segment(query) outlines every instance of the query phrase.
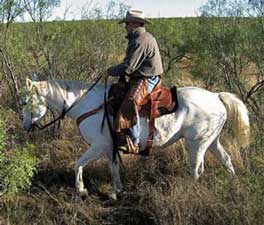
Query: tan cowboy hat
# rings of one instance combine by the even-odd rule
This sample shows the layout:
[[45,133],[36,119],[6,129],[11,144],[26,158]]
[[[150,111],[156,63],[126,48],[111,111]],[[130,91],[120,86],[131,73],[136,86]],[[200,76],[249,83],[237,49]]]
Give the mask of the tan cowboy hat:
[[137,10],[128,10],[126,14],[126,17],[117,23],[119,23],[119,24],[127,22],[131,22],[148,23],[152,23],[151,21],[145,18],[144,13],[143,11]]

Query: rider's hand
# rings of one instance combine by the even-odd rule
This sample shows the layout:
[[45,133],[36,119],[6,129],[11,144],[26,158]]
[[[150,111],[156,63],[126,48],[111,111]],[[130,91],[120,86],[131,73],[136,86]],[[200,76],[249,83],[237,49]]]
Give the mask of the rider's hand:
[[108,70],[106,70],[102,72],[102,79],[107,80],[109,76]]

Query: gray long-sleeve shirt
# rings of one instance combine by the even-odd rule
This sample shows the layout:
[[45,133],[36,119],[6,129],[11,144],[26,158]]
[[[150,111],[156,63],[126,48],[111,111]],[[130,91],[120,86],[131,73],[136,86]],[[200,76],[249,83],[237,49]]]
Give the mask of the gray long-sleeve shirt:
[[111,76],[122,76],[127,75],[131,77],[146,77],[156,75],[162,75],[163,71],[162,63],[159,50],[157,43],[155,39],[151,34],[146,31],[144,27],[137,27],[133,32],[129,34],[128,39],[129,39],[125,57],[122,63],[115,66],[109,68],[108,71]]

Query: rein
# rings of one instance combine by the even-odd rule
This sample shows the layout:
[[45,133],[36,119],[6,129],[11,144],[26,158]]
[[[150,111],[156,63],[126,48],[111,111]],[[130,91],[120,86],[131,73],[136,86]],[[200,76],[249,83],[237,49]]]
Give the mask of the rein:
[[[107,97],[107,80],[106,78],[105,82],[104,103],[104,105],[103,103],[105,113],[104,116],[106,119],[108,126],[109,130],[113,143],[113,156],[112,161],[113,163],[117,163],[117,155],[120,162],[120,166],[121,165],[123,170],[125,171],[126,168],[125,167],[123,162],[119,150],[118,152],[117,137],[116,132],[114,130],[111,123],[108,111],[107,102],[108,104]],[[103,127],[103,122],[102,125]]]
[[48,123],[44,125],[38,124],[33,124],[40,130],[42,130],[50,126],[60,120],[63,120],[66,114],[75,106],[79,103],[82,98],[90,92],[101,79],[102,77],[102,75],[99,75],[99,76],[92,80],[93,83],[86,92],[73,102],[73,103],[70,107],[66,109],[65,104],[65,100],[64,103],[63,108],[61,114],[56,118]]
[[112,158],[113,163],[117,163],[117,156],[124,171],[125,171],[125,167],[120,154],[118,150],[117,149],[117,138],[116,133],[113,128],[110,119],[108,109],[108,103],[111,102],[112,98],[109,98],[107,101],[107,80],[105,80],[104,100],[104,102],[96,108],[93,109],[85,113],[79,117],[77,119],[77,126],[79,127],[82,122],[87,118],[95,114],[104,108],[104,114],[101,126],[101,133],[104,126],[104,123],[105,119],[106,119],[109,130],[113,143],[113,160]]

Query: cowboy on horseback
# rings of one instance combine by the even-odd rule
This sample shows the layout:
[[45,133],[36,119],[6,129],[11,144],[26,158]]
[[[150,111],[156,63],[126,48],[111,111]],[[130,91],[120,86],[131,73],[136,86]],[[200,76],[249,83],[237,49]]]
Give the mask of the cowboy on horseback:
[[138,110],[138,107],[144,98],[149,95],[156,86],[160,84],[160,76],[163,72],[162,62],[157,42],[155,38],[150,33],[146,32],[145,23],[152,23],[144,17],[144,12],[137,10],[130,10],[126,12],[126,17],[119,22],[119,24],[125,23],[125,28],[127,32],[128,46],[127,45],[126,55],[122,63],[115,66],[110,67],[104,75],[103,78],[107,79],[108,76],[119,77],[119,82],[126,82],[126,77],[130,78],[127,85],[128,89],[115,119],[114,126],[117,135],[118,147],[119,150],[126,151],[131,150],[138,153],[139,148],[140,126],[140,122]]

